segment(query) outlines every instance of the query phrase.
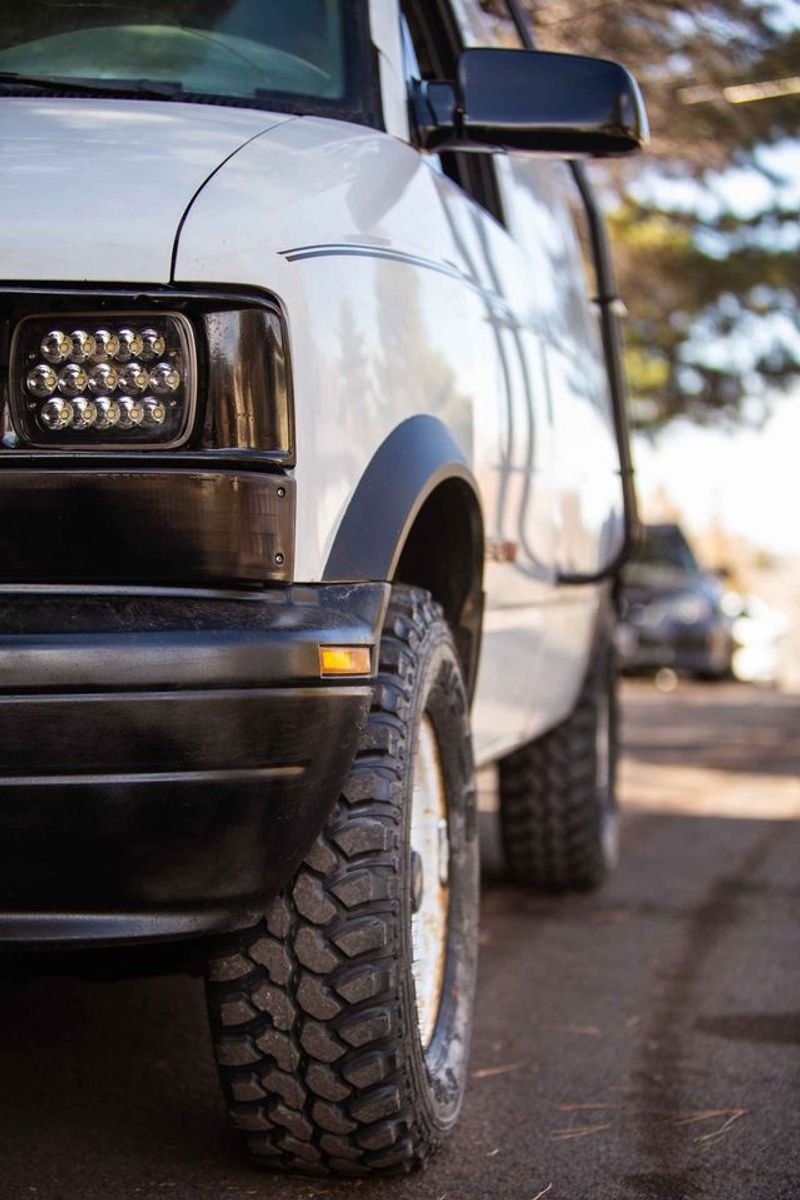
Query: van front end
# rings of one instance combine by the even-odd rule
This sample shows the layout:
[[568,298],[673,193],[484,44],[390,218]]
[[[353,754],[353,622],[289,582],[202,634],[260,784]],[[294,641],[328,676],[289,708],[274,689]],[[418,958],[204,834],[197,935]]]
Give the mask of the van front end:
[[386,599],[382,585],[300,587],[293,584],[295,486],[290,383],[282,313],[271,299],[147,288],[105,291],[14,286],[2,292],[3,436],[0,452],[0,941],[14,946],[111,943],[197,936],[247,923],[291,875],[320,828],[348,770],[369,707],[374,654]]

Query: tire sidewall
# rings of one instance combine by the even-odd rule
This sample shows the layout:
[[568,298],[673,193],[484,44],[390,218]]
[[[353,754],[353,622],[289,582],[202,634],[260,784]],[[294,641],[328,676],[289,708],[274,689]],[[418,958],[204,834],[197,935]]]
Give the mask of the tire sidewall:
[[[403,819],[404,882],[400,898],[401,991],[402,1015],[408,1031],[408,1070],[418,1121],[440,1136],[454,1126],[460,1109],[467,1073],[477,961],[479,889],[477,821],[468,704],[462,674],[450,631],[442,619],[430,626],[417,649],[417,670],[408,719],[409,737]],[[412,903],[410,834],[414,765],[423,715],[429,718],[435,733],[446,797],[449,845],[447,945],[441,1001],[433,1036],[427,1050],[422,1046],[417,1019],[411,932]]]

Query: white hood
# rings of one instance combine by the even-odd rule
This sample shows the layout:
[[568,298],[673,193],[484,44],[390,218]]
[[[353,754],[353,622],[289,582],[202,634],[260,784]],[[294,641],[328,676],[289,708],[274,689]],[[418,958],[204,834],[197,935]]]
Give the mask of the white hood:
[[123,283],[165,283],[170,281],[173,249],[180,222],[193,197],[218,167],[253,137],[292,118],[253,110],[181,103],[100,99],[2,98],[0,106],[0,279],[7,282],[48,281]]

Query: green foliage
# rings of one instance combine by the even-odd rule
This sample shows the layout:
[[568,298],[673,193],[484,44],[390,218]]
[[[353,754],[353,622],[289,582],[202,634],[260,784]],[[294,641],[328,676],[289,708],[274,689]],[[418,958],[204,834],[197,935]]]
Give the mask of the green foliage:
[[772,392],[790,385],[800,374],[800,259],[792,239],[782,239],[780,230],[798,226],[800,212],[772,211],[746,221],[726,213],[711,221],[703,221],[693,212],[673,212],[642,204],[626,194],[609,217],[622,289],[631,313],[626,329],[627,361],[634,417],[640,427],[657,427],[683,413],[701,422],[740,415],[745,401],[751,416],[763,410]]
[[[718,188],[728,168],[749,168],[767,178],[763,151],[800,135],[800,4],[795,0],[697,0],[680,4],[665,0],[525,0],[540,48],[598,55],[622,61],[639,77],[648,107],[653,137],[647,154],[635,161],[595,173],[610,213],[620,288],[629,312],[625,330],[634,422],[640,427],[657,428],[681,413],[703,422],[762,412],[770,396],[800,379],[800,213],[780,207],[778,180],[774,180],[776,202],[753,217],[731,186]],[[658,202],[659,180],[686,180],[687,206],[678,210]],[[706,203],[703,191],[713,183],[726,202]],[[744,84],[770,86],[736,91]],[[500,11],[486,0],[487,11]]]

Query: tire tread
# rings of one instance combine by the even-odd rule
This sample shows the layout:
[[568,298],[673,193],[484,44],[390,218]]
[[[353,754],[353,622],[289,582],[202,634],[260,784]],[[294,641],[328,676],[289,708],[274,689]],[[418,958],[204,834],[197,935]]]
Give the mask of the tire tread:
[[544,892],[591,889],[599,886],[609,871],[603,840],[603,811],[598,799],[596,781],[596,738],[599,690],[606,688],[611,720],[611,761],[610,784],[613,797],[616,751],[616,705],[615,674],[611,640],[603,624],[590,668],[573,712],[560,725],[501,760],[499,773],[501,833],[506,870],[516,884]]
[[220,938],[208,968],[209,1011],[221,1078],[233,1124],[243,1132],[253,1156],[275,1170],[354,1175],[407,1173],[435,1149],[437,1131],[420,1127],[403,1050],[402,1006],[397,961],[401,952],[399,891],[403,779],[409,752],[408,710],[414,682],[415,650],[430,627],[444,620],[441,608],[420,590],[396,585],[388,608],[372,705],[360,747],[335,810],[288,888],[255,927]]

